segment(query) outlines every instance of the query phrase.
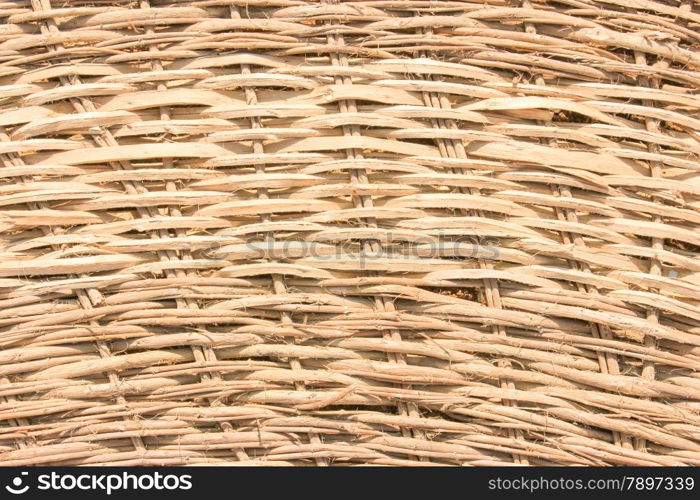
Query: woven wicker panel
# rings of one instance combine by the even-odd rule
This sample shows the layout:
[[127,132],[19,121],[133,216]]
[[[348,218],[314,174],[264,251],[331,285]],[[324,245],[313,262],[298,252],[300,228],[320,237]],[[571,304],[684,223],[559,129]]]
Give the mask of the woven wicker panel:
[[7,465],[269,464],[700,465],[700,97],[700,4],[685,0],[299,1],[295,0],[103,1],[8,0],[0,4],[0,353],[0,463]]

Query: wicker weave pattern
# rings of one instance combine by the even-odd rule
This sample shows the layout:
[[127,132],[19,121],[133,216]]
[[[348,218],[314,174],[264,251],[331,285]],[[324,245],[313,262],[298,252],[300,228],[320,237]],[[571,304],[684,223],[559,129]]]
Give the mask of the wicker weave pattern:
[[10,0],[0,4],[0,329],[0,464],[363,464],[700,465],[700,97],[700,4],[687,0],[431,1],[316,2],[291,0],[89,1]]

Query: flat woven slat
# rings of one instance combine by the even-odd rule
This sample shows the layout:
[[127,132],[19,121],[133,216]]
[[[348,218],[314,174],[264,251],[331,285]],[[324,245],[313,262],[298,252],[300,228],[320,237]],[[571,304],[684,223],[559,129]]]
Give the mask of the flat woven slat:
[[692,0],[315,1],[293,0],[7,0],[0,10],[0,465],[175,465],[194,464],[315,465],[700,465],[700,5]]

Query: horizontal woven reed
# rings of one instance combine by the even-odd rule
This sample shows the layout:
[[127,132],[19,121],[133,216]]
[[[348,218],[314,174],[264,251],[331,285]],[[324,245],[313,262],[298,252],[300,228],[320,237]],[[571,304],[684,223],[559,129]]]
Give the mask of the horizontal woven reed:
[[0,450],[2,465],[353,464],[440,465],[700,465],[700,4],[686,0],[490,0],[486,1],[112,0],[8,0],[0,4]]

